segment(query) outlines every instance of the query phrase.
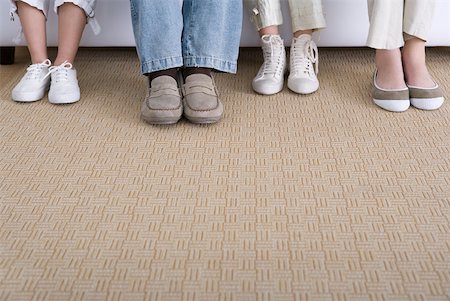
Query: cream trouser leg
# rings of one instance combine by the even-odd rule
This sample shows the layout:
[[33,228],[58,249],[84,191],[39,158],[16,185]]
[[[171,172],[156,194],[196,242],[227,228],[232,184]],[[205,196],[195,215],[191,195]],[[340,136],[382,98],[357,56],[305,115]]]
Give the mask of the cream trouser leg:
[[416,37],[426,41],[431,26],[435,5],[435,0],[368,0],[370,27],[367,43],[368,46],[377,49],[395,49],[401,47],[406,40],[412,37]]
[[[289,0],[289,4],[291,13],[292,27],[293,33],[299,30],[320,29],[326,27],[326,24],[321,0]],[[254,23],[258,30],[270,26],[283,24],[283,19],[281,9],[280,0],[244,0],[246,5],[251,11],[253,24]]]

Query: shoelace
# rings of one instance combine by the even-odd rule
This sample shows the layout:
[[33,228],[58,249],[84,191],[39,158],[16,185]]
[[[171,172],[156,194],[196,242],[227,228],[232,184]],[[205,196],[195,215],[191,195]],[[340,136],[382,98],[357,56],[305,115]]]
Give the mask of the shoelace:
[[296,72],[302,72],[310,77],[311,77],[315,71],[316,76],[319,72],[319,64],[318,49],[316,44],[312,39],[305,44],[303,48],[299,47],[292,47],[293,51],[293,55],[291,57],[293,64],[292,69]]
[[45,79],[50,76],[54,73],[56,73],[55,79],[53,79],[57,82],[63,81],[67,81],[68,77],[68,70],[72,69],[73,67],[73,65],[67,61],[65,61],[65,62],[58,66],[53,66],[49,68],[49,71],[43,79]]
[[27,69],[26,78],[28,80],[34,80],[39,79],[41,72],[43,68],[47,68],[51,66],[51,62],[48,59],[41,63],[35,64],[30,65]]
[[[276,53],[279,55],[275,55],[274,42],[274,36],[268,36],[269,38],[268,43],[271,47],[266,47],[268,46],[263,47],[263,53],[264,59],[263,68],[261,68],[261,75],[274,74],[276,74],[278,70],[280,61],[279,63],[281,53]],[[263,40],[265,37],[267,36],[263,36]]]

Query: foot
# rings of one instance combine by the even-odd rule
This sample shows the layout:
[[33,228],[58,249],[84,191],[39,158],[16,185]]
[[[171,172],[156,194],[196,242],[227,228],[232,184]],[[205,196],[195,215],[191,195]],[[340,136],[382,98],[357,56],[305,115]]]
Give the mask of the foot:
[[51,76],[51,84],[49,93],[48,97],[50,103],[55,104],[69,104],[74,103],[80,100],[80,89],[78,83],[77,77],[77,73],[72,64],[66,61],[62,64],[58,66],[54,66],[49,68],[49,72],[47,76]]
[[317,78],[318,70],[318,49],[315,43],[312,39],[312,36],[308,34],[304,34],[299,37],[292,40],[290,59],[290,74],[288,78],[288,88],[294,92],[301,94],[309,94],[318,90],[319,86],[319,82]]
[[50,78],[46,76],[48,72],[51,65],[51,61],[47,59],[44,62],[30,65],[27,69],[26,73],[12,91],[12,100],[19,102],[32,102],[37,101],[42,99],[49,88],[50,82]]
[[410,106],[410,102],[409,89],[405,87],[397,89],[387,89],[380,87],[377,83],[377,72],[375,72],[373,80],[373,100],[376,105],[385,110],[393,112],[403,112],[407,110]]
[[216,87],[212,77],[204,74],[194,74],[187,77],[183,86],[183,92],[184,114],[187,119],[194,123],[205,124],[216,123],[221,119],[224,111],[223,105],[219,99]]
[[264,61],[252,83],[252,86],[255,92],[265,95],[271,95],[279,92],[283,89],[284,81],[284,75],[286,68],[286,54],[283,40],[281,39],[280,35],[264,35],[261,39]]
[[443,92],[436,83],[435,86],[431,88],[424,88],[409,86],[410,100],[412,105],[417,108],[423,110],[437,110],[443,105],[444,101],[444,96]]
[[402,52],[403,66],[407,85],[409,88],[411,104],[418,109],[427,110],[435,110],[441,107],[444,102],[444,96],[443,91],[439,88],[438,84],[434,81],[427,68],[426,63],[425,42],[414,37],[406,42]]
[[144,120],[150,124],[163,125],[174,124],[178,122],[182,115],[183,110],[180,91],[176,80],[170,76],[164,75],[154,78],[151,82],[151,86],[141,109],[141,115]]
[[436,87],[436,84],[429,72],[426,65],[425,42],[419,39],[415,38],[407,41],[403,49],[402,54],[403,67],[405,76],[406,83],[410,86],[425,88],[432,88]]
[[382,89],[391,90],[398,90],[407,88],[404,78],[403,67],[401,57],[401,53],[399,49],[392,50],[377,50],[375,58],[376,63],[377,73],[375,80],[376,85]]

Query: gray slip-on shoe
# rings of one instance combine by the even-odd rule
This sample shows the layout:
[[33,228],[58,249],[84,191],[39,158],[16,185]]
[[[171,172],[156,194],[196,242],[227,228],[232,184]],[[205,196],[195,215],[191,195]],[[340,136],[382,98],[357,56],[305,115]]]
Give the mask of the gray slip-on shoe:
[[209,124],[218,122],[222,117],[224,109],[223,105],[219,99],[217,90],[213,78],[204,74],[192,74],[186,78],[185,84],[183,86],[184,116],[191,122],[199,124]]
[[376,105],[386,110],[393,112],[403,112],[407,110],[410,106],[409,90],[408,88],[398,89],[384,89],[379,87],[376,82],[377,72],[375,72],[373,80],[373,86],[374,84],[373,93],[373,100]]
[[142,118],[148,123],[160,125],[177,123],[182,116],[183,108],[181,98],[180,90],[175,79],[169,76],[159,76],[151,81],[151,87],[142,105],[141,112]]
[[412,86],[408,85],[409,89],[411,104],[415,107],[422,110],[437,110],[443,105],[444,101],[444,96],[443,92],[437,84],[432,88],[424,88]]

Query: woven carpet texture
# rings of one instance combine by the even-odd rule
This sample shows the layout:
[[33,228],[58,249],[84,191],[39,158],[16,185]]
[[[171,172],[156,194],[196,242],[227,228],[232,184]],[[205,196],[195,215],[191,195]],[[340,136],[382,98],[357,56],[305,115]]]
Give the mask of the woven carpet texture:
[[[447,101],[439,111],[425,112],[413,108],[402,114],[389,113],[378,108],[371,102],[371,80],[374,69],[373,51],[366,49],[320,49],[320,90],[311,96],[300,96],[286,90],[274,96],[260,96],[252,92],[251,81],[263,60],[259,49],[242,49],[238,75],[216,74],[216,80],[225,108],[225,117],[218,125],[196,126],[183,120],[175,126],[152,126],[140,120],[140,107],[146,92],[146,81],[139,73],[139,64],[135,51],[130,49],[81,49],[76,62],[83,98],[78,104],[64,106],[51,105],[47,100],[29,104],[14,103],[10,98],[10,91],[22,76],[29,61],[27,50],[19,48],[14,66],[0,66],[0,300],[223,300],[359,300],[450,300],[450,106]],[[450,48],[428,49],[428,66],[448,97],[450,90]]]

